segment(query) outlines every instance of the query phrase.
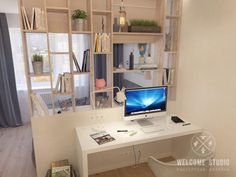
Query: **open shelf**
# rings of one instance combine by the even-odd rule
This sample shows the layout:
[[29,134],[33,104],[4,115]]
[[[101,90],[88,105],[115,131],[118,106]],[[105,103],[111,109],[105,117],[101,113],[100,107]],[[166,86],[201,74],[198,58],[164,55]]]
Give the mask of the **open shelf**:
[[32,77],[40,77],[45,76],[49,77],[50,75],[50,73],[49,72],[45,72],[40,74],[30,73],[29,76]]
[[113,35],[113,43],[117,44],[128,43],[153,43],[159,39],[163,38],[164,34],[162,33],[142,33],[126,32],[114,32]]
[[157,69],[136,69],[130,70],[122,69],[114,70],[113,72],[114,74],[119,73],[127,73],[142,72],[155,71],[164,70],[159,68]]
[[46,7],[47,12],[51,12],[60,13],[68,13],[69,12],[69,8],[63,7]]
[[93,11],[93,15],[110,15],[112,12],[108,10],[93,10],[92,13]]
[[68,55],[70,53],[68,52],[50,52],[50,54],[55,55]]
[[66,93],[57,92],[53,92],[52,95],[55,96],[72,96],[74,94],[72,92]]
[[170,54],[176,54],[178,52],[176,51],[164,51],[165,53]]
[[94,93],[99,93],[112,92],[113,89],[108,87],[107,87],[103,89],[97,89],[92,92]]
[[23,30],[24,33],[46,33],[46,31],[44,30]]

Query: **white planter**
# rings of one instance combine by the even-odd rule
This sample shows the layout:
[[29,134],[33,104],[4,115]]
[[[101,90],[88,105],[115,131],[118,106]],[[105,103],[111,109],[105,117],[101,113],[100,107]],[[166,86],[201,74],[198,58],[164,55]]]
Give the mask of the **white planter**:
[[42,74],[43,72],[43,62],[38,62],[32,61],[33,69],[35,74]]
[[85,20],[83,19],[76,19],[75,22],[75,29],[78,31],[83,31],[84,29]]

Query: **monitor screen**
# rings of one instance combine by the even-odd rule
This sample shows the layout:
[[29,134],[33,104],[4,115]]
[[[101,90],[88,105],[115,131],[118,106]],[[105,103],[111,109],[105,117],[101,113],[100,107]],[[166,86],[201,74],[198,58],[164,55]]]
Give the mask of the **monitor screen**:
[[131,89],[126,89],[125,93],[126,97],[125,108],[125,116],[133,116],[143,114],[147,114],[160,112],[164,112],[166,111],[167,99],[167,87],[160,87],[141,88]]

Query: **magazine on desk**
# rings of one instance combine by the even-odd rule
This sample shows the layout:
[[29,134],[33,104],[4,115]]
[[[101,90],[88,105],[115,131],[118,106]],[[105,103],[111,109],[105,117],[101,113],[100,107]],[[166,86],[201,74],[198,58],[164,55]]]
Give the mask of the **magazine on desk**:
[[90,135],[91,139],[92,138],[100,145],[110,142],[115,140],[115,138],[114,138],[109,134],[105,131],[100,131],[102,132],[95,133]]

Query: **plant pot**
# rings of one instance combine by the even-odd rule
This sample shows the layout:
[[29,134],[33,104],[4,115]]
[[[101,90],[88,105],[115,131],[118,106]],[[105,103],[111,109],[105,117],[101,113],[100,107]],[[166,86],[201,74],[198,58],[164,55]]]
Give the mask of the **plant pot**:
[[160,27],[150,26],[129,26],[129,32],[136,32],[151,33],[159,33],[161,32],[161,28]]
[[78,31],[83,31],[84,30],[85,20],[83,19],[75,19],[75,29]]
[[96,79],[96,80],[95,84],[97,89],[101,89],[105,88],[106,84],[106,83],[105,79]]
[[43,72],[43,62],[40,62],[32,61],[33,69],[35,74],[42,74]]

